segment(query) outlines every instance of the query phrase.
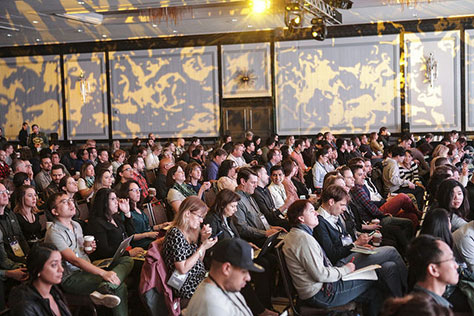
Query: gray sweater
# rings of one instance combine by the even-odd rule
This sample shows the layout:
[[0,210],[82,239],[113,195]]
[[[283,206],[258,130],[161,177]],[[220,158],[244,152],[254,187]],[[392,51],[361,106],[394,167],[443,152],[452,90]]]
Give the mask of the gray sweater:
[[317,294],[322,287],[324,283],[332,283],[337,281],[350,272],[346,266],[340,267],[328,267],[324,266],[323,251],[321,247],[314,237],[301,229],[297,228],[292,228],[284,240],[284,244],[282,250],[285,257],[287,266],[300,299],[305,300],[310,298]]

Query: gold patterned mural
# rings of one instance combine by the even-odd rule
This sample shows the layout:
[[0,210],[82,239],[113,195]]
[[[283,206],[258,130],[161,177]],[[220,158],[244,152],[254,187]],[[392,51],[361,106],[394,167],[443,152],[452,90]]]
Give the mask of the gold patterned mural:
[[112,115],[114,137],[127,137],[144,136],[150,132],[156,133],[159,137],[198,136],[217,136],[219,131],[219,112],[217,74],[217,47],[189,47],[187,48],[118,52],[110,53]]
[[278,133],[287,134],[313,134],[325,130],[330,130],[336,133],[355,133],[366,132],[377,129],[383,124],[392,130],[400,130],[399,68],[398,59],[399,44],[398,36],[382,36],[376,37],[335,39],[323,42],[310,41],[280,42],[275,44],[276,101]]
[[23,121],[27,121],[31,124],[38,124],[42,132],[48,133],[58,133],[60,138],[62,138],[62,113],[61,90],[60,60],[59,56],[34,56],[30,57],[13,57],[0,59],[0,116],[5,136],[11,140],[16,140]]

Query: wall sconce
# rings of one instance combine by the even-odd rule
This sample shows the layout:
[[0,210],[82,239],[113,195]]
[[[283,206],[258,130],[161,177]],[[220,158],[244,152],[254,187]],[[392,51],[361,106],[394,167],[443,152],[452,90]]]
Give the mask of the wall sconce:
[[87,96],[90,92],[91,91],[90,86],[90,84],[86,79],[83,71],[81,71],[81,73],[79,77],[80,85],[80,92],[82,96],[83,102],[83,104],[85,104]]
[[254,70],[252,70],[242,69],[244,70],[238,69],[234,78],[236,81],[238,88],[247,88],[247,89],[254,86],[256,81],[257,77],[254,72]]
[[430,84],[430,87],[433,87],[434,80],[436,80],[438,75],[437,61],[434,58],[434,57],[433,53],[430,53],[428,58],[426,61],[426,72],[425,74]]

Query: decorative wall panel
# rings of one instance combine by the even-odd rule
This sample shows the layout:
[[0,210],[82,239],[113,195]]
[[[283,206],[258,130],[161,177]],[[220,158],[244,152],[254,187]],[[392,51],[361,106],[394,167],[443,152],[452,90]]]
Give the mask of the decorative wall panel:
[[271,96],[271,74],[270,43],[259,43],[255,44],[222,45],[222,72],[223,98],[254,97],[258,97]]
[[149,132],[153,132],[159,137],[217,136],[219,132],[219,112],[217,66],[217,47],[203,47],[117,52],[110,53],[111,89],[113,137],[145,137]]
[[[461,129],[460,75],[459,30],[446,32],[406,34],[405,39],[406,67],[406,92],[407,120],[410,124],[410,130],[414,132],[436,132]],[[432,54],[432,71],[429,70],[430,54]],[[429,72],[433,76],[433,80],[429,81]]]
[[319,42],[312,40],[275,43],[275,61],[276,121],[278,134],[314,134],[321,131],[330,130],[335,133],[364,133],[377,130],[382,126],[386,126],[392,131],[400,131],[399,65],[399,35],[389,35],[360,38],[341,38]]
[[63,139],[62,127],[62,108],[61,87],[60,56],[33,56],[31,57],[24,57],[0,58],[0,124],[4,129],[7,139],[12,140],[16,140],[23,121],[27,121],[30,125],[34,124],[38,124],[41,131],[47,134],[52,133],[58,133],[60,139]]
[[66,106],[68,139],[85,139],[89,138],[100,139],[108,139],[108,119],[107,106],[106,83],[105,53],[87,53],[83,54],[64,55],[65,86]]
[[466,67],[465,65],[466,78],[465,83],[466,81],[466,103],[466,131],[474,131],[474,30],[465,30],[466,44],[466,50],[465,59]]

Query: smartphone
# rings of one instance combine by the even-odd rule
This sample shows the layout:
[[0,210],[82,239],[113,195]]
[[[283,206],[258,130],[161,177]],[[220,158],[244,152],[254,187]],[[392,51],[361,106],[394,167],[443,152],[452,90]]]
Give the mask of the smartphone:
[[376,231],[375,230],[371,232],[367,235],[370,237],[374,235]]
[[220,231],[218,232],[214,235],[209,238],[215,239],[213,238],[218,238],[223,232],[224,231]]

